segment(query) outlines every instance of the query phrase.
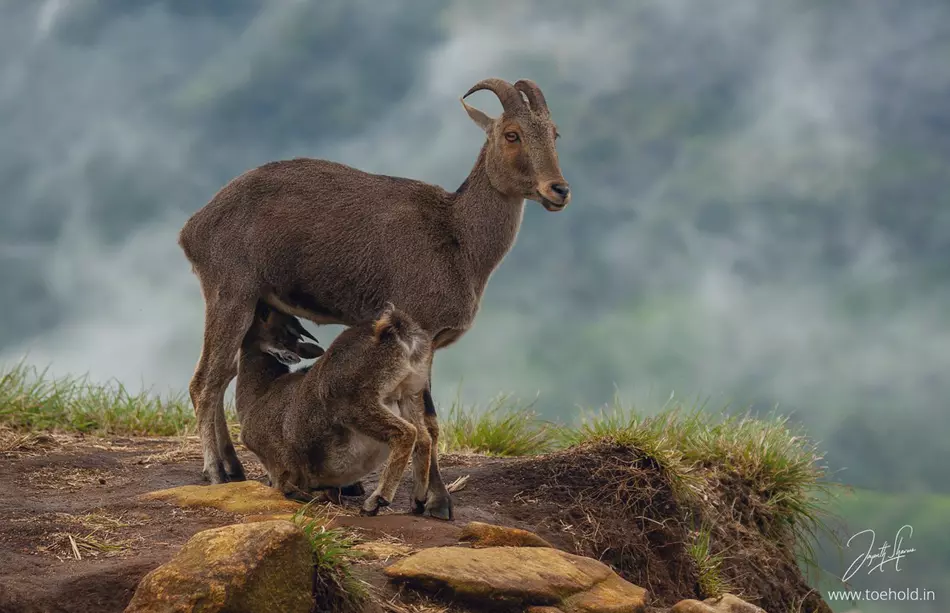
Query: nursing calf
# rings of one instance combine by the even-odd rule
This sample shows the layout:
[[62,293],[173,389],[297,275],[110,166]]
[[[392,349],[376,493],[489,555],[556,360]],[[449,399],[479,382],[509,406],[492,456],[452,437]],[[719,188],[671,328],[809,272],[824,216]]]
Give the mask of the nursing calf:
[[[324,352],[319,346],[302,340],[297,319],[259,303],[251,326],[242,342],[237,376],[236,407],[242,427],[242,441],[263,462],[273,486],[292,498],[311,500],[311,491],[319,489],[346,489],[386,462],[376,489],[364,502],[361,512],[372,515],[390,503],[412,455],[414,478],[412,513],[422,514],[426,507],[433,439],[428,430],[438,425],[427,421],[422,397],[432,357],[432,339],[413,319],[390,304],[372,321],[346,328]],[[289,365],[324,354],[311,369],[289,373]],[[434,516],[450,520],[449,512],[439,513],[429,508]]]

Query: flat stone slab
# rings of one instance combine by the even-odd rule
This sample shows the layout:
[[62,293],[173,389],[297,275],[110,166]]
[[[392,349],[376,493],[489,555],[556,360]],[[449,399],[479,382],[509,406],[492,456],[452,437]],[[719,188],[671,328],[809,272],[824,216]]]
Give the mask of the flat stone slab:
[[491,547],[476,549],[464,547],[438,547],[424,550],[396,562],[383,571],[392,579],[426,591],[443,593],[458,599],[486,604],[513,603],[543,611],[536,607],[548,607],[563,613],[641,613],[644,609],[648,591],[625,581],[610,568],[598,561],[547,547]]
[[289,500],[280,492],[257,481],[250,480],[213,485],[188,485],[153,492],[142,495],[143,500],[164,500],[182,507],[209,507],[233,513],[266,516],[281,512],[292,513],[302,507],[300,503]]

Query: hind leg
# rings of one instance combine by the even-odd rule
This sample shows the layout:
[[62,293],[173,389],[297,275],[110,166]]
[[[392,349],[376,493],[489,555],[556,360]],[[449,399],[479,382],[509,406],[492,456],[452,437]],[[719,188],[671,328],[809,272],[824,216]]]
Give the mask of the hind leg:
[[423,418],[425,426],[431,440],[431,444],[429,456],[430,462],[428,484],[428,491],[425,502],[424,511],[429,513],[432,517],[445,520],[450,520],[454,519],[453,501],[442,479],[438,463],[438,448],[439,426],[435,407],[431,392],[431,377],[432,363],[430,360],[429,369],[429,379],[423,392],[424,413]]
[[[215,414],[215,443],[218,450],[219,454],[223,461],[225,470],[229,481],[242,481],[246,480],[245,472],[241,463],[236,453],[235,448],[231,439],[224,407],[222,403],[220,412]],[[235,377],[237,373],[236,361],[229,377],[229,381]]]
[[431,464],[432,440],[423,418],[423,399],[421,393],[410,401],[414,405],[411,409],[411,415],[415,418],[412,423],[417,428],[417,436],[412,456],[413,480],[413,501],[409,511],[419,516],[425,512],[430,480]]
[[196,413],[198,428],[204,458],[203,475],[213,484],[223,483],[229,480],[228,472],[243,478],[243,469],[233,447],[226,425],[224,413],[224,397],[227,386],[236,374],[234,361],[244,336],[253,321],[255,299],[251,296],[231,297],[219,291],[205,291],[206,304],[204,337],[201,355],[189,387],[190,394]]
[[388,458],[382,472],[376,489],[367,497],[362,506],[361,515],[376,515],[381,507],[390,506],[403,474],[408,466],[417,435],[417,429],[412,423],[394,414],[376,399],[368,399],[353,405],[350,425],[357,431],[376,440],[387,444],[389,448]]

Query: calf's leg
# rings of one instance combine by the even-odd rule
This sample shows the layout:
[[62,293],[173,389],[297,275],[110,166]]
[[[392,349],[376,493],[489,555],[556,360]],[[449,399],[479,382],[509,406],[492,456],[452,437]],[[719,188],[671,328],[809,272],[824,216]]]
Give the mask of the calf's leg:
[[362,515],[376,515],[379,509],[390,505],[407,466],[417,437],[417,430],[411,423],[391,412],[379,402],[367,402],[360,406],[354,406],[352,428],[376,440],[387,443],[389,447],[389,455],[376,488],[364,502],[361,511]]

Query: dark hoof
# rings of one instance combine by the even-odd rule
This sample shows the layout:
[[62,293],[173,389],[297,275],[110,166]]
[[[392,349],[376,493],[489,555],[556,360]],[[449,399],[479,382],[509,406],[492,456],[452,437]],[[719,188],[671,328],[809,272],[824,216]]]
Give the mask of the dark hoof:
[[410,513],[414,515],[423,515],[426,509],[425,507],[426,503],[425,500],[420,501],[415,499],[411,508],[410,509]]
[[339,490],[342,496],[362,496],[366,494],[365,489],[361,482],[357,482],[343,487]]
[[223,463],[218,462],[211,466],[206,466],[203,470],[203,475],[204,479],[212,484],[212,485],[226,483],[230,480],[224,468]]
[[242,466],[239,463],[236,470],[228,471],[227,474],[228,480],[233,482],[246,481],[247,479],[245,472]]
[[425,510],[431,517],[442,520],[449,521],[454,519],[453,503],[450,497],[439,499],[435,499],[425,506]]
[[232,444],[228,443],[221,455],[224,465],[230,481],[246,481],[246,476],[243,466]]
[[380,508],[388,507],[391,503],[385,499],[381,497],[376,497],[375,504],[368,509],[367,510],[366,506],[361,507],[360,516],[376,516],[378,513]]

